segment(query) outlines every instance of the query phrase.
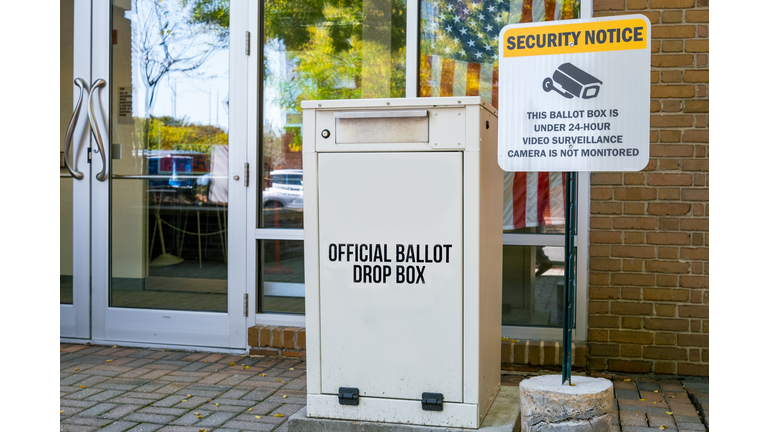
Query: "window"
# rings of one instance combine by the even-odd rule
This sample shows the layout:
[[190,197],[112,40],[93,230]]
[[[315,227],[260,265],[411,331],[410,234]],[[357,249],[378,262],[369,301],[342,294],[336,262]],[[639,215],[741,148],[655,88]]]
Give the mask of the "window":
[[405,97],[406,0],[265,0],[263,4],[263,64],[260,169],[261,189],[258,256],[260,260],[259,291],[259,312],[304,314],[304,267],[302,234],[303,224],[302,117],[300,102],[309,99],[347,99]]
[[[559,338],[562,324],[562,287],[564,283],[564,224],[565,220],[564,173],[504,173],[504,225],[502,315],[505,336],[520,337]],[[422,0],[419,28],[419,96],[427,97],[450,96],[480,96],[498,108],[498,33],[508,24],[579,18],[580,4],[579,0],[486,0],[482,1]],[[582,260],[582,269],[576,273],[584,276],[586,260]],[[585,303],[586,296],[577,294],[577,302]],[[587,190],[583,188],[579,194],[586,202]],[[577,226],[586,222],[586,216],[578,218]],[[583,235],[578,245],[586,245]],[[580,285],[583,294],[585,278]]]

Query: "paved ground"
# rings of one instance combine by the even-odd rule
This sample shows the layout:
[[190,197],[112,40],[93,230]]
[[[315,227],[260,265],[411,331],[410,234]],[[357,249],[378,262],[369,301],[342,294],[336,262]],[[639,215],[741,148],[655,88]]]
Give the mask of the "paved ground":
[[[306,404],[306,374],[304,361],[292,359],[99,346],[60,344],[60,431],[132,431],[190,432],[265,431],[285,432],[287,418]],[[663,429],[683,431],[705,431],[708,418],[708,383],[703,381],[655,380],[649,378],[600,375],[613,380],[615,391],[613,431],[634,432],[648,432]],[[504,375],[502,385],[516,385],[525,377],[518,375]]]

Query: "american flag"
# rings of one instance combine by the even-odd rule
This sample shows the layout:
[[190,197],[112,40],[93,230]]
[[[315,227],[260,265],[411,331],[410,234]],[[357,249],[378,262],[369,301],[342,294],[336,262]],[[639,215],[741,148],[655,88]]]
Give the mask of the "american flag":
[[[420,95],[425,97],[454,96],[480,96],[498,108],[498,33],[506,24],[560,20],[578,17],[579,0],[423,0],[421,4]],[[539,226],[564,224],[564,173],[533,173],[505,173],[504,198],[504,230]]]

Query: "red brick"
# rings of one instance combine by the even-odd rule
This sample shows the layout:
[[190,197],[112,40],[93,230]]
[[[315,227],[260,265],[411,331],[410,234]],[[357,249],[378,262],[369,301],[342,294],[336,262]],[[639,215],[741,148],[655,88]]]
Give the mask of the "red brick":
[[652,26],[652,39],[662,39],[669,38],[673,39],[686,38],[694,38],[696,35],[696,25],[674,25],[670,26],[660,25]]
[[606,344],[588,343],[590,356],[605,356],[612,357],[619,356],[620,350],[618,344]]
[[710,316],[708,314],[709,310],[708,306],[690,305],[678,305],[678,313],[680,317],[704,318],[708,318]]
[[685,13],[685,22],[708,23],[709,21],[709,10],[687,10]]
[[642,201],[655,200],[657,195],[656,189],[647,187],[616,187],[614,190],[615,199],[624,201],[629,200]]
[[627,0],[627,9],[632,10],[646,9],[648,6],[648,0]]
[[683,111],[687,113],[705,113],[709,112],[709,100],[704,100],[696,99],[694,100],[686,100],[684,106]]
[[657,345],[677,345],[677,333],[667,333],[657,332],[654,337],[654,343]]
[[[677,130],[661,130],[660,133],[660,142],[680,142],[681,138],[681,131]],[[680,101],[673,101],[679,104]],[[674,111],[679,111],[679,108]],[[669,111],[666,108],[665,111]],[[673,102],[672,100],[668,102]]]
[[690,188],[686,188],[682,190],[681,196],[682,200],[691,201],[709,201],[709,193],[708,189]]
[[686,376],[709,376],[709,368],[708,364],[678,363],[678,370],[676,374]]
[[271,341],[270,346],[277,348],[283,348],[283,327],[273,327],[271,330]]
[[678,248],[676,247],[668,247],[660,246],[657,251],[658,255],[658,258],[663,259],[679,259]]
[[258,346],[259,343],[258,340],[259,327],[255,326],[248,328],[248,345],[251,346]]
[[590,208],[590,212],[593,214],[622,214],[621,203],[592,202]]
[[591,185],[618,185],[622,184],[622,174],[619,172],[600,172],[596,173],[591,173]]
[[653,304],[651,303],[625,302],[619,301],[614,301],[611,305],[611,314],[628,315],[651,315],[653,312]]
[[624,175],[624,184],[629,185],[640,185],[645,184],[646,174],[641,172],[625,172]]
[[599,273],[592,270],[589,274],[589,284],[594,285],[610,285],[610,278],[608,273]]
[[678,275],[660,274],[657,277],[656,285],[663,287],[678,287]]
[[661,316],[674,317],[676,314],[676,309],[677,309],[676,305],[666,304],[654,304],[655,312],[656,316]]
[[[682,82],[682,71],[678,70],[667,70],[665,71],[661,71],[660,75],[660,79],[662,83],[677,83]],[[665,100],[663,102],[662,111],[669,112],[677,112],[681,111],[682,105],[682,100]]]
[[[621,298],[627,300],[640,300],[642,297],[642,288],[636,287],[621,287]],[[625,262],[630,260],[624,260]]]
[[654,301],[688,301],[689,297],[689,291],[681,289],[653,288],[645,288],[643,295],[644,300]]
[[590,245],[590,250],[589,257],[610,257],[610,245]]
[[629,331],[621,330],[609,330],[609,338],[611,342],[643,344],[651,344],[654,339],[654,333],[650,332]]
[[651,362],[644,361],[626,360],[608,359],[608,364],[607,369],[611,371],[625,372],[638,373],[646,373],[650,372],[651,368]]
[[698,27],[698,37],[703,38],[708,38],[708,26],[706,25],[701,25],[699,26]]
[[598,342],[608,342],[608,330],[600,329],[588,329],[588,340]]
[[659,190],[659,200],[672,200],[676,201],[680,200],[680,189],[674,188],[664,188]]
[[684,142],[702,142],[709,143],[709,130],[684,130],[682,138]]
[[249,350],[249,354],[251,355],[270,356],[276,356],[280,355],[280,350],[275,348],[269,348],[263,347],[265,348],[252,348]]
[[654,275],[650,274],[634,273],[612,273],[611,276],[611,284],[616,285],[643,286],[647,286],[654,285],[655,279]]
[[621,346],[621,357],[640,357],[642,353],[642,346],[625,344]]
[[655,273],[688,273],[690,269],[690,265],[686,262],[674,261],[662,261],[650,260],[645,263],[647,271]]
[[643,318],[639,317],[626,316],[621,318],[621,328],[626,329],[642,329]]
[[603,11],[620,10],[624,10],[624,0],[594,0],[593,5],[593,12]]
[[654,364],[653,372],[657,374],[666,374],[670,375],[675,374],[676,366],[676,362],[669,362],[655,361]]
[[709,222],[708,218],[685,218],[681,220],[681,229],[685,230],[698,231],[709,231]]
[[648,208],[648,213],[655,215],[684,215],[689,213],[691,209],[691,205],[682,203],[649,203]]
[[283,347],[287,349],[295,349],[294,338],[295,333],[300,329],[294,327],[287,327],[283,332]]
[[709,258],[708,252],[708,248],[704,247],[697,248],[689,247],[685,247],[680,249],[680,257],[683,259],[708,260]]
[[621,232],[613,231],[590,231],[590,243],[600,243],[617,244],[621,243]]
[[609,200],[613,198],[613,188],[605,187],[592,187],[590,193],[590,198],[593,200]]
[[693,8],[695,4],[693,0],[651,0],[650,5],[651,9],[682,9]]
[[619,322],[620,318],[616,316],[606,315],[588,315],[588,326],[591,328],[620,328]]
[[692,185],[692,176],[689,174],[679,174],[657,173],[648,173],[648,185],[667,186],[688,186]]
[[688,360],[688,355],[687,350],[685,349],[674,347],[644,346],[643,349],[643,357],[651,359],[676,360]]
[[683,80],[686,82],[694,82],[698,83],[700,82],[704,83],[709,82],[709,70],[686,70],[683,76]]
[[690,346],[709,347],[709,339],[707,334],[692,334],[682,333],[678,335],[678,344],[681,346]]
[[673,67],[692,66],[694,63],[694,56],[691,54],[652,54],[651,59],[651,67]]
[[304,329],[300,329],[297,333],[297,337],[296,348],[300,350],[305,350],[306,348],[306,334]]
[[291,357],[306,358],[306,351],[296,350],[283,350],[282,355],[286,357]]
[[683,232],[649,232],[647,238],[649,244],[678,245],[691,245],[691,234]]
[[709,52],[709,39],[698,39],[696,40],[685,40],[685,52],[705,53]]
[[645,237],[645,232],[624,232],[624,242],[627,244],[643,244],[646,242]]
[[588,314],[605,314],[609,313],[609,302],[603,301],[589,300],[588,305]]
[[613,229],[631,229],[652,230],[657,228],[658,219],[649,217],[617,217],[613,219]]
[[590,220],[590,229],[610,229],[612,225],[612,219],[609,217],[591,217]]
[[651,98],[684,98],[693,97],[695,94],[695,87],[692,85],[656,85],[651,87]]
[[683,171],[692,171],[709,172],[709,159],[689,159],[683,161],[682,168]]
[[666,11],[662,12],[662,23],[681,23],[683,18],[683,11],[679,11]]
[[687,288],[708,288],[708,280],[709,282],[708,276],[684,275],[686,276],[681,276],[680,281],[681,286]]
[[657,157],[694,157],[694,146],[690,145],[670,144],[655,144],[650,146],[650,156]]
[[618,245],[614,246],[611,246],[611,255],[615,257],[642,258],[653,258],[655,255],[655,250],[653,246],[623,246]]
[[607,259],[590,257],[589,264],[590,269],[594,270],[605,271],[617,271],[621,269],[621,261],[617,259]]
[[644,319],[644,328],[648,330],[682,331],[687,331],[689,327],[689,320],[685,319],[659,318],[654,318],[648,317]]
[[264,326],[259,328],[259,346],[262,347],[267,347],[271,346],[271,328],[269,327]]
[[625,215],[645,215],[645,210],[646,202],[624,202],[624,208],[623,210]]
[[589,286],[589,299],[616,299],[620,298],[620,289],[617,287],[599,287]]

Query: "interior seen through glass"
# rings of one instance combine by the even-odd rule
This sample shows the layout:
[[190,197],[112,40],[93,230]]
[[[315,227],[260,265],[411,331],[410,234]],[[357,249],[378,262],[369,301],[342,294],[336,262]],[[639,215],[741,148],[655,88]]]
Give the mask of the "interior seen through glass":
[[[262,187],[261,198],[260,226],[264,228],[303,228],[302,114],[300,105],[303,100],[347,99],[405,97],[406,0],[264,0],[264,67],[260,179]],[[262,271],[260,290],[260,312],[303,313],[303,241],[270,240],[262,242],[259,267]]]
[[227,272],[229,44],[229,3],[225,1],[158,2],[149,0],[117,1],[113,2],[111,78],[111,176],[111,273],[110,306],[119,307],[227,312]]

